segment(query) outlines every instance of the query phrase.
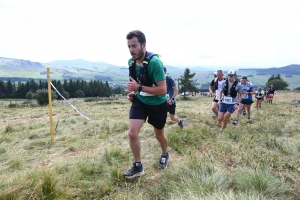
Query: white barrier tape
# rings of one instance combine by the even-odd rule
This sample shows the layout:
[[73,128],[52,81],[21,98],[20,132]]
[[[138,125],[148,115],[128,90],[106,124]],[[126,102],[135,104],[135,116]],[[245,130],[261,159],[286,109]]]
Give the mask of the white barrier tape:
[[90,120],[90,118],[88,118],[85,114],[81,113],[77,108],[76,110],[76,107],[71,104],[68,100],[63,97],[60,93],[50,81],[50,83],[51,85],[62,98],[73,108],[82,116],[88,120]]

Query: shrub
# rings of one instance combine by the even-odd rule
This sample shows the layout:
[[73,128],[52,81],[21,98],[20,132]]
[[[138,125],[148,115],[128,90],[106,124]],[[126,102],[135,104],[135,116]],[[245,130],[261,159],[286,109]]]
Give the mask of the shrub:
[[[44,89],[40,89],[36,91],[36,98],[39,105],[48,105],[49,102],[48,97],[48,90]],[[56,93],[55,93],[52,91],[51,90],[52,95],[51,93],[52,99],[50,100],[56,99],[57,97]]]
[[75,97],[80,98],[86,97],[85,96],[85,95],[84,91],[80,90],[77,90],[75,93]]
[[27,91],[26,98],[26,99],[30,99],[29,100],[33,99],[33,94],[30,90],[28,93]]

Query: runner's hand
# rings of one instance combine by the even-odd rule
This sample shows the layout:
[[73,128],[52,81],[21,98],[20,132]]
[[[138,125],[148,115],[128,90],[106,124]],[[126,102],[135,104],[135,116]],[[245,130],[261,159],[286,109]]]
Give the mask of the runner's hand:
[[239,107],[239,105],[235,104],[234,107],[234,108],[236,111]]
[[139,85],[130,75],[130,82],[127,83],[127,89],[130,91],[137,91],[139,87]]
[[134,102],[133,101],[135,97],[135,93],[131,93],[127,94],[127,98],[130,102]]

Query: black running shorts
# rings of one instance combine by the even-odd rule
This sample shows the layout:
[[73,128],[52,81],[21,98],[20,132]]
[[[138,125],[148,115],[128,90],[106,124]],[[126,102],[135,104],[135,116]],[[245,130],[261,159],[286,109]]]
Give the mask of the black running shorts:
[[152,125],[156,128],[159,129],[163,129],[165,125],[167,117],[167,110],[168,108],[167,101],[166,101],[162,104],[155,106],[145,104],[142,102],[136,97],[133,102],[131,108],[130,107],[129,119],[142,119],[146,121],[147,117],[148,119],[148,123]]
[[175,115],[176,106],[176,102],[175,101],[172,105],[168,104],[167,103],[168,107],[168,111],[171,115]]
[[213,101],[214,102],[218,103],[218,100],[214,98]]
[[254,102],[251,100],[246,99],[242,99],[241,102],[241,104],[250,105]]

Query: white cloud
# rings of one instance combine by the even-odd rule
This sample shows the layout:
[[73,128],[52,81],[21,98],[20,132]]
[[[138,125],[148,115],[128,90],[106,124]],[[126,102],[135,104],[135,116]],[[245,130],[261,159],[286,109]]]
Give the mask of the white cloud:
[[178,0],[152,1],[130,0],[126,1],[118,0],[39,0],[0,0],[0,23],[2,27],[0,34],[0,56],[25,59],[35,61],[46,62],[58,59],[74,59],[81,58],[92,61],[102,60],[108,62],[121,65],[126,65],[129,54],[126,43],[126,35],[130,30],[139,29],[146,33],[148,50],[161,54],[163,62],[168,65],[199,66],[274,67],[299,63],[300,57],[300,17],[300,2],[296,0],[253,0],[249,1],[231,0],[212,0],[208,1]]

